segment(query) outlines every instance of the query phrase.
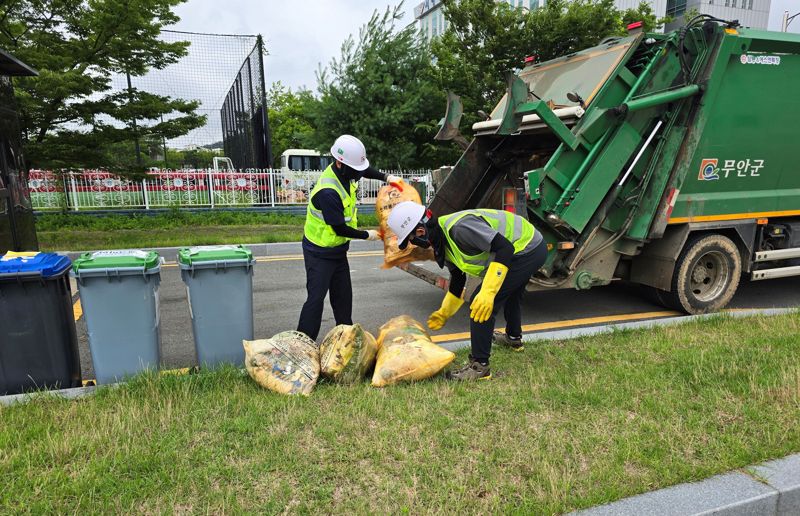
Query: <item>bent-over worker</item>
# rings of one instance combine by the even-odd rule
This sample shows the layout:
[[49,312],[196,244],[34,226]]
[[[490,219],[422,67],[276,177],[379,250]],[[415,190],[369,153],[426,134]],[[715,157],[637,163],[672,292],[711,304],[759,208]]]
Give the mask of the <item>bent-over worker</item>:
[[[402,249],[410,244],[425,248],[432,247],[439,267],[447,266],[451,276],[449,288],[440,308],[431,314],[427,324],[431,330],[438,330],[457,312],[464,302],[462,296],[468,275],[484,278],[480,288],[476,290],[470,301],[471,353],[467,365],[450,373],[450,378],[460,380],[491,379],[489,361],[493,341],[519,351],[523,351],[520,302],[530,278],[546,262],[547,248],[543,238],[527,220],[507,211],[480,209],[461,211],[435,218],[422,205],[408,201],[398,204],[389,215],[388,225],[396,235]],[[494,332],[495,315],[502,305],[506,322],[506,333]]]
[[363,143],[356,136],[342,135],[332,144],[331,153],[335,162],[326,168],[310,193],[302,243],[306,279],[307,299],[302,308],[297,329],[316,341],[320,329],[325,297],[330,291],[330,301],[336,324],[352,324],[352,288],[347,254],[350,239],[381,240],[376,230],[361,231],[357,229],[357,216],[356,195],[359,181],[362,177],[396,183],[402,182],[397,176],[383,174],[369,165]]

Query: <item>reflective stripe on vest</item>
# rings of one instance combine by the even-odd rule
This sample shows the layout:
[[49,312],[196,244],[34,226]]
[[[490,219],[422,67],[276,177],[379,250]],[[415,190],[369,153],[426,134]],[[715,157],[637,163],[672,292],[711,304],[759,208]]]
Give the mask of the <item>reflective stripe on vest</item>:
[[491,260],[491,252],[483,252],[476,255],[467,255],[456,245],[450,234],[451,230],[459,220],[468,215],[476,216],[486,221],[489,225],[513,244],[515,254],[524,250],[531,241],[535,233],[534,227],[526,220],[521,217],[506,211],[483,209],[477,210],[466,210],[441,217],[437,220],[449,244],[445,249],[446,258],[462,271],[473,276],[483,276]]
[[334,247],[345,244],[349,239],[336,234],[331,226],[325,223],[322,211],[315,209],[310,199],[318,192],[324,189],[332,189],[338,193],[344,206],[344,218],[346,225],[357,228],[357,216],[356,195],[358,182],[350,182],[350,192],[348,193],[339,181],[330,165],[324,171],[310,193],[304,230],[305,237],[314,244],[323,247]]

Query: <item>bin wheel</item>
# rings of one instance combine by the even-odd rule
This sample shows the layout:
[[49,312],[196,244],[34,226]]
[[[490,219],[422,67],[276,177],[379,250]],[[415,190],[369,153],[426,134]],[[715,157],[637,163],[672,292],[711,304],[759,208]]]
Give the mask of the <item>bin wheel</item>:
[[666,306],[692,314],[700,314],[718,311],[728,304],[736,291],[740,280],[742,266],[740,253],[735,243],[725,236],[717,234],[697,236],[686,243],[675,265],[670,292],[661,291],[659,296]]

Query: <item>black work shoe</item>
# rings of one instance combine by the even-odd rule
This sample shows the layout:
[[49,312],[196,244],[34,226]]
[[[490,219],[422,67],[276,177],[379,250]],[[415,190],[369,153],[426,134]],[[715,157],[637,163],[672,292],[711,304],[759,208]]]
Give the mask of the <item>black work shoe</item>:
[[524,344],[521,337],[511,337],[506,334],[501,332],[495,331],[493,334],[493,344],[498,345],[509,348],[514,351],[519,352],[524,351]]
[[448,373],[447,378],[450,380],[464,381],[473,380],[486,380],[491,379],[491,374],[489,364],[484,365],[474,359],[470,358],[469,362],[464,366]]

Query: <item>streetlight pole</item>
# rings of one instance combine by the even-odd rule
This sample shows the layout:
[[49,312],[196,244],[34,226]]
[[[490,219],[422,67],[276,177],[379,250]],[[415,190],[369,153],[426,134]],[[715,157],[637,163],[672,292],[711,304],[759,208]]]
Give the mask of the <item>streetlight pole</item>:
[[[137,165],[142,165],[142,160],[137,126],[135,117],[131,120],[134,133],[134,138],[136,158]],[[126,74],[128,90],[129,98],[129,103],[133,103],[133,90],[132,86],[130,73],[126,69]]]
[[788,27],[791,22],[795,17],[800,16],[800,13],[795,14],[791,16],[789,16],[789,11],[784,11],[784,13],[782,21],[782,27],[781,31],[784,32],[788,32]]

